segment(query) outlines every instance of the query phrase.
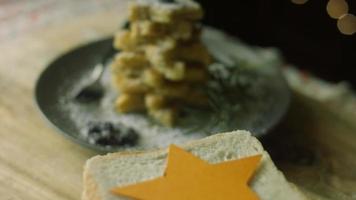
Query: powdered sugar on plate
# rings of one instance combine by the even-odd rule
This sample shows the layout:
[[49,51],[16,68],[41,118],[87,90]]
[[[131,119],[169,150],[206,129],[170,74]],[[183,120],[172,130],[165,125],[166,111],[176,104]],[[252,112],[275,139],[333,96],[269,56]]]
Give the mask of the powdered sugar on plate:
[[[125,149],[148,149],[165,147],[172,143],[180,144],[190,140],[201,138],[214,133],[243,129],[253,131],[257,136],[263,134],[281,118],[287,108],[289,100],[289,90],[279,70],[281,62],[278,52],[273,49],[265,49],[254,47],[249,47],[234,38],[227,35],[220,31],[210,28],[205,28],[202,39],[212,53],[216,62],[209,66],[209,70],[213,77],[209,82],[206,89],[209,95],[210,107],[204,110],[188,107],[183,108],[185,115],[179,118],[175,127],[164,127],[153,121],[144,113],[131,113],[125,114],[117,113],[114,108],[114,102],[118,94],[116,89],[112,87],[109,67],[107,67],[101,80],[105,88],[105,95],[99,102],[86,104],[75,101],[73,97],[85,86],[90,82],[90,67],[77,73],[74,85],[71,79],[71,86],[64,89],[59,97],[59,110],[69,117],[70,122],[78,132],[70,135],[93,147],[97,146],[90,137],[88,130],[88,124],[95,122],[102,123],[110,123],[123,130],[134,130],[138,135],[137,143],[131,146],[123,145],[100,145],[98,149],[110,151]],[[64,85],[68,84],[67,80],[63,80]]]

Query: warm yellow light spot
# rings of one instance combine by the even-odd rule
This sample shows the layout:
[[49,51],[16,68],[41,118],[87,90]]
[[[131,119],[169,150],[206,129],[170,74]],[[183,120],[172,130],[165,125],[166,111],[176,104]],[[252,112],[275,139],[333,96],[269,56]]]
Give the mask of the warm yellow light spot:
[[351,35],[355,33],[356,31],[356,17],[354,15],[350,14],[346,14],[342,16],[338,19],[337,26],[340,32],[347,35]]
[[329,0],[329,1],[326,8],[327,12],[332,18],[337,19],[344,15],[348,13],[349,8],[348,3],[344,0]]
[[302,5],[300,4],[305,4],[308,0],[291,0],[291,2],[297,4]]

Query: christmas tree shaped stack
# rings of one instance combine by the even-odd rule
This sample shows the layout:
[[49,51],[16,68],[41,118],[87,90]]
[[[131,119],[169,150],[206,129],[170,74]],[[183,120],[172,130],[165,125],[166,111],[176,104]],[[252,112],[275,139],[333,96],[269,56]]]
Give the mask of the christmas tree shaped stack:
[[154,0],[139,0],[130,4],[129,15],[129,20],[122,29],[115,34],[114,46],[121,51],[116,55],[112,65],[113,82],[119,92],[116,104],[117,111],[124,113],[138,111],[147,111],[148,114],[161,123],[168,126],[173,125],[178,113],[180,107],[186,104],[197,106],[207,105],[207,97],[203,89],[206,82],[209,77],[207,67],[212,61],[211,57],[208,51],[200,40],[201,32],[201,28],[199,21],[203,16],[203,11],[199,4],[189,0],[177,0],[173,1],[169,0],[162,1]]

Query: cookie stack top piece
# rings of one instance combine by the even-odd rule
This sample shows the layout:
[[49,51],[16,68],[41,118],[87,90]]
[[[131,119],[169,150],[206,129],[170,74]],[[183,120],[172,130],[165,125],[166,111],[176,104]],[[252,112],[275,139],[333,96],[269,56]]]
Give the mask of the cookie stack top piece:
[[112,65],[114,82],[120,93],[116,103],[116,107],[119,112],[128,112],[140,110],[145,110],[155,119],[165,125],[173,125],[180,106],[184,104],[198,105],[200,106],[206,103],[206,96],[203,90],[203,86],[209,77],[207,67],[212,61],[211,55],[200,40],[201,28],[199,21],[203,17],[203,12],[199,4],[188,0],[177,0],[173,1],[167,0],[138,0],[131,3],[129,9],[129,22],[120,30],[115,35],[114,46],[122,51],[115,58]]
[[182,20],[188,20],[193,21],[200,20],[203,16],[203,11],[201,7],[198,3],[190,0],[160,0],[162,1],[154,0],[137,0],[136,2],[131,4],[130,10],[130,15],[129,17],[131,21],[143,20],[147,20],[164,23],[169,23],[173,21]]

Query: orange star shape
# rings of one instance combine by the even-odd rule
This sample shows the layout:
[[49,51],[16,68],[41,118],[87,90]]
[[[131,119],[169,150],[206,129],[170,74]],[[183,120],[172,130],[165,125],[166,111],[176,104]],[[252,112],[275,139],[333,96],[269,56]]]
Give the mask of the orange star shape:
[[228,161],[216,164],[211,164],[176,146],[171,145],[169,149],[168,162],[166,170],[163,176],[155,179],[146,181],[131,185],[112,189],[112,193],[141,200],[222,200],[259,200],[258,196],[248,187],[248,183],[258,166],[262,155],[258,155],[237,160]]

